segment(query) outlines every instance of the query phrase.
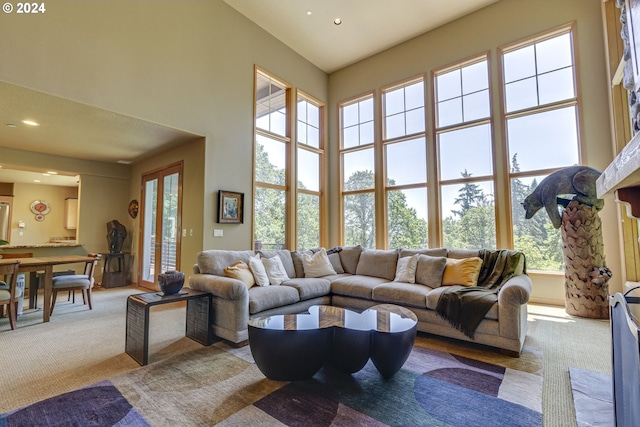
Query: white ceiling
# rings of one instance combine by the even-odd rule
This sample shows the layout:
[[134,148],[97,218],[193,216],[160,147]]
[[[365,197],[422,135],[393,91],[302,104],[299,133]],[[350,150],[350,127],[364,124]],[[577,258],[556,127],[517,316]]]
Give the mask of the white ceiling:
[[[330,73],[422,34],[498,1],[499,0],[224,0],[224,1],[325,72]],[[340,18],[343,22],[339,25],[333,24],[334,18]]]
[[[223,0],[321,69],[329,73],[356,62],[488,5],[497,0]],[[135,162],[155,153],[198,138],[199,136],[14,85],[0,81],[0,146],[74,158],[106,162],[125,160]],[[77,178],[72,174],[42,177],[43,169],[12,175],[12,166],[4,164],[0,158],[0,182],[33,182],[34,178],[53,185],[76,185]],[[37,120],[41,126],[34,127],[23,124],[24,119]],[[337,26],[332,22],[338,17],[342,19],[342,24]],[[56,171],[55,165],[50,165],[51,170]]]
[[[0,146],[4,147],[81,159],[113,163],[121,160],[134,162],[152,154],[197,138],[198,136],[156,124],[14,85],[0,81]],[[12,165],[4,164],[0,158],[0,182],[26,182],[33,183],[33,179],[43,179],[41,174],[47,170],[38,170],[38,175],[24,174],[9,175]],[[74,177],[58,176],[45,177],[53,185],[68,185],[77,181]],[[36,120],[40,126],[30,126],[22,123],[22,120]],[[48,170],[56,171],[56,164],[51,164]]]

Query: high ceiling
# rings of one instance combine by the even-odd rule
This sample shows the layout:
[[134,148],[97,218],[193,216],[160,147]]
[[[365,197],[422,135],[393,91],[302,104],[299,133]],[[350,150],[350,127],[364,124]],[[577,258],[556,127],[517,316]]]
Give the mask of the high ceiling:
[[[493,3],[498,0],[223,0],[228,4],[324,71],[330,73]],[[49,154],[102,162],[137,161],[151,154],[194,139],[198,136],[135,118],[122,115],[0,81],[0,136],[0,146]],[[11,166],[3,164],[0,158],[0,182],[31,182],[35,179],[41,179],[45,170],[12,175]],[[44,178],[53,185],[75,185],[77,177],[57,175]],[[37,120],[41,126],[30,126],[21,122],[26,119]],[[336,18],[343,20],[340,25],[333,24]]]
[[[237,10],[315,65],[328,73],[332,72],[415,37],[498,1],[499,0],[223,0]],[[339,25],[333,24],[337,17],[343,22]]]

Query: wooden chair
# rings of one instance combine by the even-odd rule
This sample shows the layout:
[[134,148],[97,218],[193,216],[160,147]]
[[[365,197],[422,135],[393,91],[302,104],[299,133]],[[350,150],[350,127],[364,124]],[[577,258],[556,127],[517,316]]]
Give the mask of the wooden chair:
[[100,254],[89,254],[94,260],[85,262],[84,274],[76,275],[69,275],[57,276],[52,278],[52,301],[50,310],[50,314],[52,314],[54,309],[57,297],[57,293],[60,291],[70,291],[81,290],[83,297],[83,303],[89,305],[89,309],[92,309],[91,292],[94,282],[94,274],[97,264],[100,259]]
[[[8,306],[8,314],[10,326],[13,331],[16,327],[19,298],[22,294],[22,289],[18,289],[16,285],[19,264],[19,260],[6,260],[0,259],[0,275],[5,275],[5,286],[0,287],[0,304],[2,307],[2,314],[4,317],[4,305]],[[10,279],[6,278],[10,275]]]

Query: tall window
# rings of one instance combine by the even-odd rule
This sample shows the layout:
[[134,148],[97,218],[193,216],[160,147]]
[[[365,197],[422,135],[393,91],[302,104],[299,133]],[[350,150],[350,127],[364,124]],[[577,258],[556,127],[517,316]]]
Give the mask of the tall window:
[[376,244],[375,237],[375,193],[374,130],[374,114],[373,95],[369,95],[340,105],[340,133],[341,149],[342,183],[343,225],[343,240],[346,245],[360,245],[366,248],[374,248]]
[[288,103],[290,89],[286,85],[259,71],[256,74],[256,92],[255,123],[256,127],[255,142],[255,189],[254,212],[254,246],[258,249],[278,249],[286,247],[287,213],[287,179],[288,175],[287,154],[290,138],[290,128],[289,124],[290,110]]
[[425,128],[425,99],[423,79],[419,79],[383,91],[384,123],[383,145],[384,149],[385,181],[388,248],[423,248],[428,246],[427,229],[427,158]]
[[297,250],[304,250],[321,246],[321,215],[322,183],[324,159],[323,141],[321,124],[323,120],[324,106],[299,93],[297,101],[297,230]]
[[544,210],[530,219],[525,219],[521,204],[525,197],[530,194],[544,177],[558,169],[580,163],[578,129],[578,106],[573,59],[572,32],[568,30],[504,49],[501,56],[504,87],[504,106],[510,168],[511,195],[514,247],[527,253],[527,265],[529,269],[551,270],[561,270],[563,265],[560,233],[552,225]]
[[448,247],[478,249],[496,247],[496,230],[493,183],[494,175],[492,130],[490,121],[491,117],[488,64],[486,57],[482,57],[461,65],[435,72],[436,141],[438,150],[443,245]]

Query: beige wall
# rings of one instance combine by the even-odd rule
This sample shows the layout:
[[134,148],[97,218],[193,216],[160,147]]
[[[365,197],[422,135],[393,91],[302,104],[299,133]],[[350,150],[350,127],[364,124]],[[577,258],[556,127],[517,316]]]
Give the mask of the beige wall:
[[[141,202],[141,190],[142,174],[161,168],[179,161],[183,161],[182,203],[181,229],[186,229],[186,236],[182,237],[182,230],[180,234],[181,256],[178,267],[182,271],[189,277],[196,259],[197,253],[203,249],[203,228],[202,213],[208,201],[202,197],[204,190],[204,171],[205,141],[202,139],[176,148],[139,163],[133,167],[132,174],[135,178],[131,180],[129,193],[131,199],[135,199]],[[135,255],[134,265],[138,265],[140,226],[141,219],[139,214],[135,220],[128,216],[127,221],[123,223],[131,232],[132,242],[132,251]],[[137,283],[139,279],[132,276],[132,281]]]
[[[75,236],[77,230],[68,230],[64,228],[65,209],[64,207],[65,199],[70,197],[78,198],[78,187],[70,187],[34,184],[14,183],[14,190],[10,245],[30,245],[48,243],[51,237],[58,237]],[[30,208],[33,200],[44,200],[48,202],[51,208],[43,221],[36,221],[35,217]],[[25,226],[21,236],[18,225],[19,221],[24,222]]]
[[[257,65],[323,102],[327,96],[327,75],[220,0],[210,1],[189,0],[160,2],[153,0],[113,0],[106,2],[85,2],[57,0],[45,15],[31,19],[28,25],[21,19],[3,17],[0,29],[0,54],[11,61],[0,61],[0,79],[12,83],[203,136],[206,140],[201,212],[190,222],[201,232],[203,248],[247,249],[252,245],[252,211],[246,210],[244,224],[224,226],[224,238],[212,238],[215,221],[215,197],[219,189],[245,192],[245,204],[252,207],[253,93],[254,66]],[[140,180],[136,173],[131,182]]]
[[[491,83],[495,88],[499,83],[497,47],[576,21],[577,25],[577,58],[579,74],[579,92],[582,99],[582,129],[583,159],[585,163],[602,171],[613,158],[610,129],[605,55],[600,0],[541,0],[529,1],[503,0],[481,10],[330,75],[329,83],[330,129],[329,154],[330,176],[330,244],[338,244],[339,204],[339,185],[338,127],[337,102],[415,76],[424,74],[430,80],[430,71],[485,52],[490,51]],[[601,214],[607,263],[615,275],[609,283],[612,291],[620,290],[622,274],[615,203],[609,197]],[[563,274],[541,275],[532,274],[534,282],[533,299],[564,304]],[[502,129],[496,129],[498,141],[503,139]],[[494,109],[499,105],[500,99],[493,96]],[[505,247],[506,242],[498,242],[498,246]],[[505,180],[505,176],[497,176],[498,180]],[[504,222],[500,229],[507,230]]]

